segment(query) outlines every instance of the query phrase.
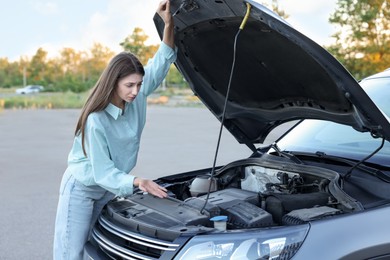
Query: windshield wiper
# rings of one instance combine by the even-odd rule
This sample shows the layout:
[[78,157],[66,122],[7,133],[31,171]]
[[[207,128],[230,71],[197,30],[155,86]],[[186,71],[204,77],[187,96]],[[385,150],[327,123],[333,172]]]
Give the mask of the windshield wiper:
[[270,145],[270,148],[274,149],[278,156],[283,157],[289,159],[294,162],[298,164],[304,164],[301,160],[292,153],[286,152],[287,151],[282,151],[279,147],[276,142],[275,142]]

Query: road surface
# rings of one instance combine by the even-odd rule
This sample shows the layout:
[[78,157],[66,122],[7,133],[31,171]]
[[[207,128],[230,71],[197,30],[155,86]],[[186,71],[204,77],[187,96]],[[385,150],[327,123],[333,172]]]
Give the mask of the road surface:
[[[66,159],[73,140],[73,133],[80,110],[1,110],[0,115],[0,230],[0,260],[17,259],[51,259],[53,231],[60,179],[66,167]],[[203,168],[212,167],[220,124],[206,108],[182,108],[151,106],[148,111],[148,117],[141,143],[137,166],[133,171],[133,175],[151,178]],[[224,129],[221,142],[217,165],[221,165],[236,159],[246,158],[252,152],[244,145],[238,144],[234,138]]]

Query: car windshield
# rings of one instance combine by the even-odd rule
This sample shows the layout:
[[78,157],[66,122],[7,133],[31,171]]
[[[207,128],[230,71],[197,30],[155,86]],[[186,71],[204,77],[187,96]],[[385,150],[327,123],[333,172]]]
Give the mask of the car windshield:
[[[370,133],[366,133],[359,132],[349,126],[339,124],[320,120],[305,120],[295,128],[287,135],[278,142],[280,149],[287,151],[293,151],[314,153],[319,152],[334,156],[357,160],[361,160],[370,154],[381,145],[382,138],[373,138]],[[364,80],[361,84],[370,97],[389,120],[390,116],[390,78],[377,78],[375,79]],[[384,146],[378,153],[368,160],[374,163],[390,166],[390,142],[386,141]]]

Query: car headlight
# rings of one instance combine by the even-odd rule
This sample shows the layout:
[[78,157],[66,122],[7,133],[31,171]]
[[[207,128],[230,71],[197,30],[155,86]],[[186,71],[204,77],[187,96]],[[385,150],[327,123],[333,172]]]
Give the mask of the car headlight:
[[300,225],[298,226],[292,226],[288,227],[263,229],[255,231],[251,231],[239,232],[233,231],[209,235],[200,235],[193,238],[184,246],[175,259],[224,259],[289,259],[297,252],[304,240],[309,229],[309,225]]

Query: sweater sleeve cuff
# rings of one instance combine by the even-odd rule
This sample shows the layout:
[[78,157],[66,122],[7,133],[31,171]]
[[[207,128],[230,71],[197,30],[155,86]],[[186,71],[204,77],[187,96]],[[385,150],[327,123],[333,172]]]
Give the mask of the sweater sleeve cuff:
[[126,182],[125,180],[126,185],[125,185],[120,188],[118,196],[122,196],[122,197],[133,194],[134,190],[133,185],[135,177],[136,176],[130,175],[126,175]]

